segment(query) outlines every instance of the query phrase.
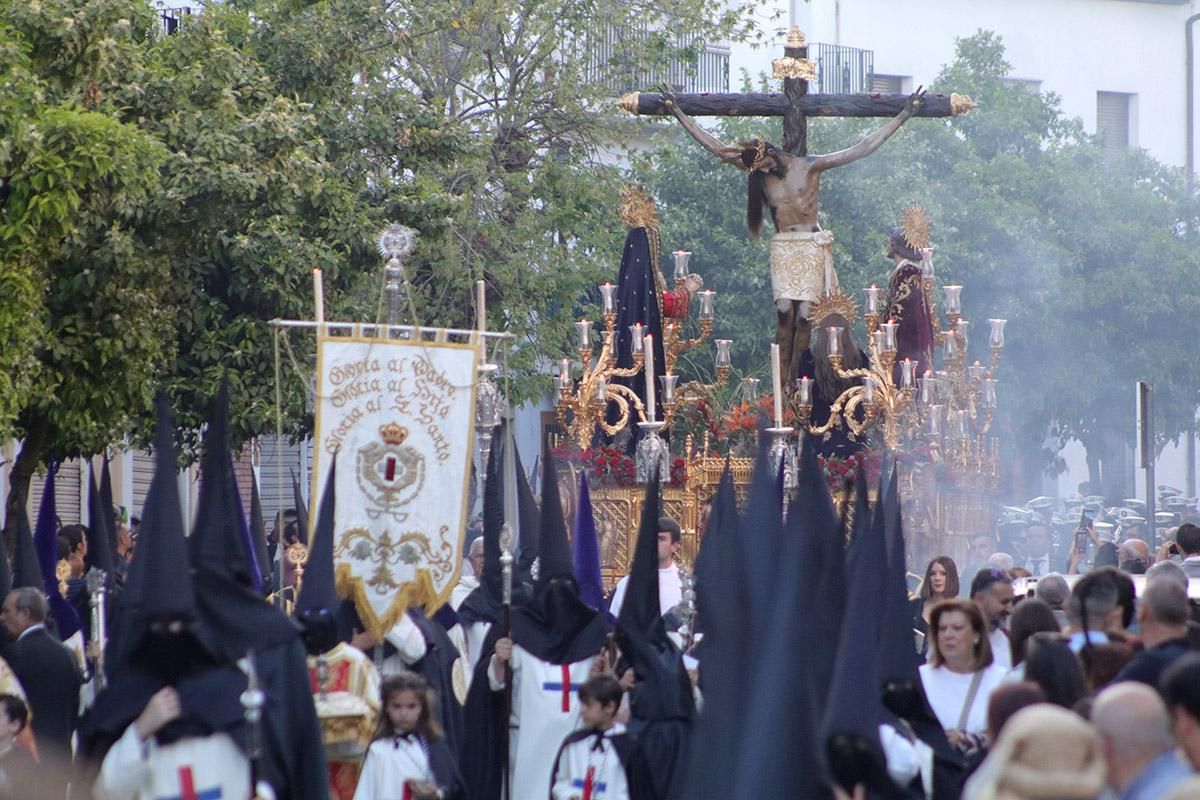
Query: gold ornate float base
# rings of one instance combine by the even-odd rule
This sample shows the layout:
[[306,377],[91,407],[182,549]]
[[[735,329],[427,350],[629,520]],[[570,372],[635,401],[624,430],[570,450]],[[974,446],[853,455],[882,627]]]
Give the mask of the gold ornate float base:
[[[965,563],[970,538],[981,533],[994,534],[997,504],[996,490],[993,485],[950,485],[926,479],[919,471],[902,468],[900,486],[910,570],[921,572],[930,558],[941,554],[950,555],[959,564]],[[602,576],[607,590],[629,571],[640,520],[644,489],[639,486],[602,486],[591,488],[591,498],[600,549]],[[702,533],[707,522],[710,504],[727,461],[722,456],[696,457],[688,463],[688,479],[684,485],[669,485],[662,488],[664,513],[679,523],[682,532],[678,560],[684,567],[692,569]],[[729,461],[740,508],[749,487],[753,465],[752,458],[734,458]],[[563,482],[563,489],[578,483],[572,476]],[[568,501],[573,512],[574,505],[572,496]],[[843,498],[834,499],[839,506]]]

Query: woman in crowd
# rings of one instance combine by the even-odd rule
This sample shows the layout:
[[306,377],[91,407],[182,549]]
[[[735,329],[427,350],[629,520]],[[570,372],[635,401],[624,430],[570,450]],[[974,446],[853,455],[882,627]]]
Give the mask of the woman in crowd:
[[911,601],[914,609],[913,629],[921,634],[921,651],[924,655],[928,650],[930,616],[935,605],[943,600],[957,598],[960,589],[958,572],[954,560],[944,554],[930,560],[918,591],[918,597]]
[[1079,660],[1070,648],[1068,642],[1058,634],[1039,633],[1030,637],[1025,664],[1025,679],[1038,684],[1045,694],[1048,702],[1069,710],[1088,694],[1084,676]]
[[965,752],[978,749],[987,730],[987,705],[992,692],[1003,680],[1006,671],[994,662],[982,613],[973,602],[954,599],[941,602],[933,608],[930,619],[931,641],[929,662],[920,668],[921,679],[931,705],[952,744]]
[[1021,679],[1024,675],[1024,663],[1026,656],[1027,644],[1030,637],[1037,633],[1047,632],[1056,634],[1060,633],[1060,628],[1052,609],[1044,602],[1032,597],[1017,604],[1011,616],[1009,626],[1009,639],[1013,666],[1010,679]]

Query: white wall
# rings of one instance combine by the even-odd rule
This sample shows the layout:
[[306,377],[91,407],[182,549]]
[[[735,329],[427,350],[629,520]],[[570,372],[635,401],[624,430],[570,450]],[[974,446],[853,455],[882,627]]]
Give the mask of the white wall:
[[[855,0],[791,0],[790,16],[813,41],[873,50],[876,74],[910,76],[913,86],[929,83],[954,56],[955,38],[968,36],[981,29],[994,31],[1004,39],[1013,77],[1041,81],[1042,90],[1060,94],[1065,114],[1082,119],[1087,131],[1095,133],[1097,90],[1135,94],[1136,120],[1132,120],[1131,141],[1166,163],[1179,166],[1186,164],[1185,20],[1200,9],[1200,0],[1181,3],[1126,0]],[[733,45],[731,77],[743,66],[753,73],[770,72],[770,60],[782,55],[782,36],[774,46],[755,50],[745,45]],[[787,0],[771,0],[771,7],[786,5]]]

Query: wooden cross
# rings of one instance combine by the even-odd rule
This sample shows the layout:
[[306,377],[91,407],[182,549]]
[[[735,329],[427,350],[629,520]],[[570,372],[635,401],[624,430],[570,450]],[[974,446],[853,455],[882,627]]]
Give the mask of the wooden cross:
[[[909,95],[855,94],[808,94],[809,81],[815,78],[815,66],[809,58],[806,39],[798,27],[793,27],[787,38],[784,57],[773,61],[773,76],[784,80],[783,93],[691,93],[673,95],[682,112],[691,116],[784,117],[783,149],[792,155],[807,156],[807,126],[809,117],[895,117],[904,107]],[[944,118],[964,114],[976,106],[968,95],[927,95],[915,116]],[[619,105],[630,113],[646,116],[670,116],[661,94],[633,92],[620,99]]]

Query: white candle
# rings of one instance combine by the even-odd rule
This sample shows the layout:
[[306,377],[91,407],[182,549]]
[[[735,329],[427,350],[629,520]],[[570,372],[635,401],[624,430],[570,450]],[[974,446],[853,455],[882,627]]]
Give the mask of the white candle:
[[774,415],[776,428],[782,428],[782,401],[781,378],[780,351],[778,344],[771,344],[771,359],[774,402]]
[[315,320],[318,325],[323,325],[325,320],[324,311],[323,288],[323,280],[322,271],[318,268],[313,268],[313,283],[315,307]]
[[643,347],[645,355],[644,367],[645,385],[647,404],[646,420],[652,423],[656,422],[656,391],[654,373],[654,361],[653,338],[650,333],[644,336],[644,343]]
[[486,311],[485,288],[485,281],[481,280],[476,282],[477,325],[477,328],[480,333],[486,332]]

